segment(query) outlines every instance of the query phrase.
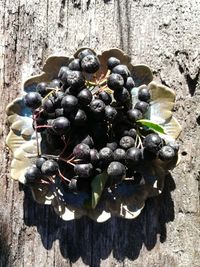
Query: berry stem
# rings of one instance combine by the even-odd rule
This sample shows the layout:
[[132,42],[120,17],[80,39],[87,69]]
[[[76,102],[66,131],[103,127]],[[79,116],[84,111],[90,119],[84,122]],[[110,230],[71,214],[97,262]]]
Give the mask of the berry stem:
[[61,173],[60,169],[58,169],[59,174],[61,178],[65,181],[69,182],[71,181],[67,178]]

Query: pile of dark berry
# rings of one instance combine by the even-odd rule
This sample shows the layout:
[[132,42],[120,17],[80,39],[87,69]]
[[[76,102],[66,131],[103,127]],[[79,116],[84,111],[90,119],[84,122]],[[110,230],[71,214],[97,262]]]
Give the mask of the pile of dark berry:
[[113,187],[127,179],[135,181],[136,174],[141,172],[144,162],[159,159],[163,161],[169,161],[174,158],[178,150],[175,144],[166,144],[159,134],[141,125],[138,120],[144,119],[150,105],[151,93],[145,85],[138,91],[138,102],[132,107],[131,91],[135,86],[134,81],[127,66],[122,64],[119,59],[112,57],[108,58],[107,64],[108,72],[102,79],[95,79],[97,71],[101,68],[97,55],[91,49],[84,49],[66,66],[61,67],[57,77],[48,84],[44,82],[37,84],[36,91],[27,93],[24,97],[25,105],[33,110],[33,126],[36,132],[36,138],[39,132],[42,136],[41,149],[41,155],[38,148],[38,157],[35,164],[27,169],[25,175],[27,184],[40,183],[48,184],[55,183],[56,178],[63,184],[66,191],[75,192],[84,191],[91,192],[91,183],[95,176],[102,173],[107,175],[106,187]]

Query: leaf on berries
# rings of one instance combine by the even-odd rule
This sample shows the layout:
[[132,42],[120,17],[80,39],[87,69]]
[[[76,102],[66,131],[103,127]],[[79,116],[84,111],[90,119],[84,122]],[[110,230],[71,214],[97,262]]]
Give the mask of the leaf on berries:
[[106,172],[104,172],[100,174],[95,177],[94,178],[91,184],[92,188],[92,207],[94,210],[99,201],[102,193],[104,189],[108,176]]
[[164,128],[158,124],[155,123],[149,120],[145,119],[140,119],[142,120],[137,120],[137,124],[138,123],[144,126],[145,126],[154,131],[162,134],[165,134]]

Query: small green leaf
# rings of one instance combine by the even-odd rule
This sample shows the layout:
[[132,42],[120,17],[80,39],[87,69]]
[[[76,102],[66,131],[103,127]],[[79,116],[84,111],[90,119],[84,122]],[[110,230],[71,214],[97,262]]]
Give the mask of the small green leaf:
[[100,174],[95,177],[94,178],[91,184],[92,188],[92,208],[94,209],[98,203],[104,188],[107,180],[108,176],[106,172],[104,172]]
[[139,123],[144,126],[146,126],[150,129],[160,133],[163,134],[165,134],[164,128],[158,124],[155,123],[149,120],[145,119],[140,119],[142,120],[137,120],[137,123]]

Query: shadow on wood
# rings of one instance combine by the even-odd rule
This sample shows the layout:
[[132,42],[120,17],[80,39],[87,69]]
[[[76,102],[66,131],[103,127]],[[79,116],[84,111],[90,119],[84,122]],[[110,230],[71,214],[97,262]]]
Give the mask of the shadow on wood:
[[33,201],[30,191],[26,188],[24,188],[25,195],[24,200],[24,221],[27,226],[36,226],[44,246],[47,250],[51,249],[55,240],[59,240],[60,250],[63,257],[68,259],[72,262],[76,262],[81,257],[84,263],[90,266],[99,266],[101,259],[106,259],[112,251],[113,257],[122,262],[126,258],[133,260],[138,257],[143,244],[144,244],[149,251],[155,246],[159,234],[160,238],[160,242],[164,242],[167,236],[166,229],[166,223],[174,220],[174,205],[171,196],[171,191],[175,189],[175,184],[172,177],[169,173],[166,177],[165,186],[163,192],[159,197],[150,199],[146,202],[146,206],[140,216],[134,220],[126,220],[119,218],[113,218],[101,224],[94,222],[90,219],[85,217],[78,220],[66,222],[61,220],[54,212],[52,207],[39,205]]

